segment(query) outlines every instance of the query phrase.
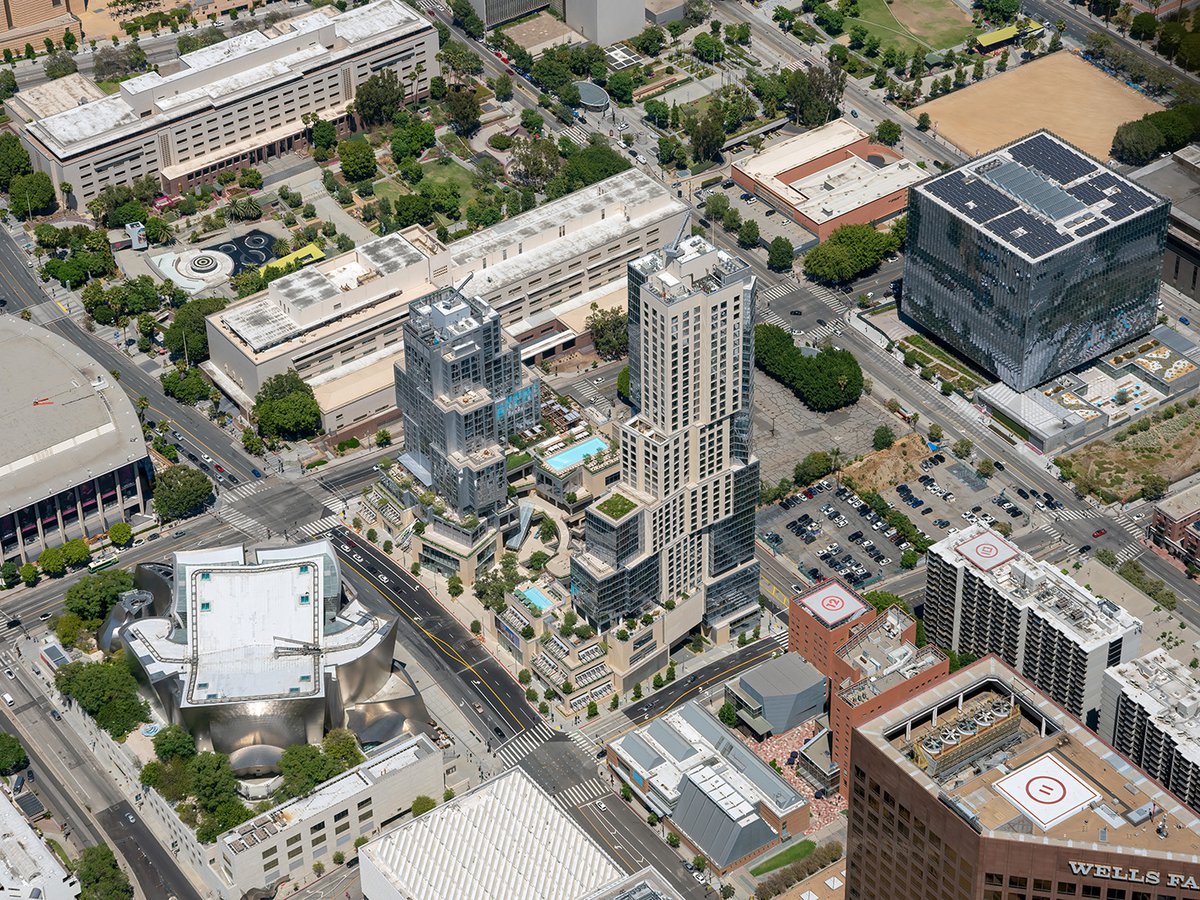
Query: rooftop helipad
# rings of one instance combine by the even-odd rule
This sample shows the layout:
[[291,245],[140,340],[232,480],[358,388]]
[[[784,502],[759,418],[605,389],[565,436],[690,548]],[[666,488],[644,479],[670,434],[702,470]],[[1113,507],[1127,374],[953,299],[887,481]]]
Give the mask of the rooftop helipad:
[[798,601],[828,627],[833,627],[857,615],[867,608],[866,603],[847,587],[839,582],[832,581],[821,584]]
[[993,532],[987,531],[957,545],[954,549],[974,566],[984,572],[989,572],[1009,562],[1019,555],[1019,551]]
[[1055,756],[1043,756],[995,782],[994,787],[1033,822],[1046,831],[1074,815],[1089,804],[1101,798],[1101,794],[1071,771]]

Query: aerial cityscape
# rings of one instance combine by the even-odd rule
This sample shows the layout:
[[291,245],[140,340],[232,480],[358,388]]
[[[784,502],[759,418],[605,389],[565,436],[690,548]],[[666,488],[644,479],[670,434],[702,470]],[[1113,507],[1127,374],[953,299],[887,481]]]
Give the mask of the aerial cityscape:
[[1200,900],[1200,4],[1172,0],[3,0],[0,46],[0,652],[0,896],[23,900]]

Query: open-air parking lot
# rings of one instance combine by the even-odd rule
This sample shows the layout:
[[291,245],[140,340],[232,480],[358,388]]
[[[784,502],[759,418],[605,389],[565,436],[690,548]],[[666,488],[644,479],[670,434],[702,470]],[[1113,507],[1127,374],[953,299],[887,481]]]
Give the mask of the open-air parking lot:
[[[850,489],[828,478],[759,511],[757,522],[760,539],[777,553],[790,558],[812,583],[837,576],[857,590],[869,590],[873,583],[900,572],[903,553],[911,546],[874,510]],[[920,462],[921,474],[879,493],[890,508],[900,510],[931,540],[936,541],[977,521],[992,526],[1006,523],[1015,532],[1029,525],[1034,509],[1050,513],[1062,507],[1060,499],[1034,494],[1022,486],[1002,483],[1007,480],[1002,461],[990,479],[980,478],[971,466],[939,451]]]
[[757,519],[761,540],[794,561],[813,583],[837,576],[857,590],[866,590],[873,583],[900,571],[900,558],[906,547],[900,535],[848,488],[825,480],[760,511]]
[[[704,213],[704,201],[714,193],[722,193],[728,198],[731,208],[736,210],[743,221],[752,219],[758,224],[761,247],[769,244],[775,237],[782,236],[790,240],[796,250],[816,243],[816,236],[798,225],[782,211],[775,210],[770,205],[748,193],[727,177],[721,184],[698,191],[692,197],[692,202],[697,210],[697,215],[708,221]],[[712,221],[712,227],[717,228],[721,227],[719,222]]]

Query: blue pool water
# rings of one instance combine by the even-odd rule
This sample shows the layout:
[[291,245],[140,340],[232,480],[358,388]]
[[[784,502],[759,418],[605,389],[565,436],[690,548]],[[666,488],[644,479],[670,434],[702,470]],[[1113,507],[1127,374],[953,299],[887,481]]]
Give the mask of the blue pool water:
[[577,443],[550,456],[545,459],[545,465],[558,473],[582,461],[584,457],[607,449],[608,445],[604,439],[599,437],[592,437],[585,441]]
[[552,602],[537,586],[531,586],[521,591],[522,596],[530,603],[538,608],[539,612],[545,612],[545,610],[551,607]]

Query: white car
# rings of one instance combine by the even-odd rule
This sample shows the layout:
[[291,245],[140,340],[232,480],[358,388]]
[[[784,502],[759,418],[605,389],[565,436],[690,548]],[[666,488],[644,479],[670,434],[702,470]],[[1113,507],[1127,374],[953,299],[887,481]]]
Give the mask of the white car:
[[958,533],[959,529],[956,527],[950,527],[947,531],[948,534],[954,534]]
[[605,380],[603,376],[599,376],[591,380],[594,385],[598,385],[602,384]]
[[639,163],[645,165],[648,161],[646,157],[642,154],[638,154],[636,158]]
[[379,582],[385,584],[389,584],[389,578],[385,575],[381,574],[377,576]]
[[608,810],[606,805],[603,800],[598,800],[594,805],[598,810],[603,811]]

